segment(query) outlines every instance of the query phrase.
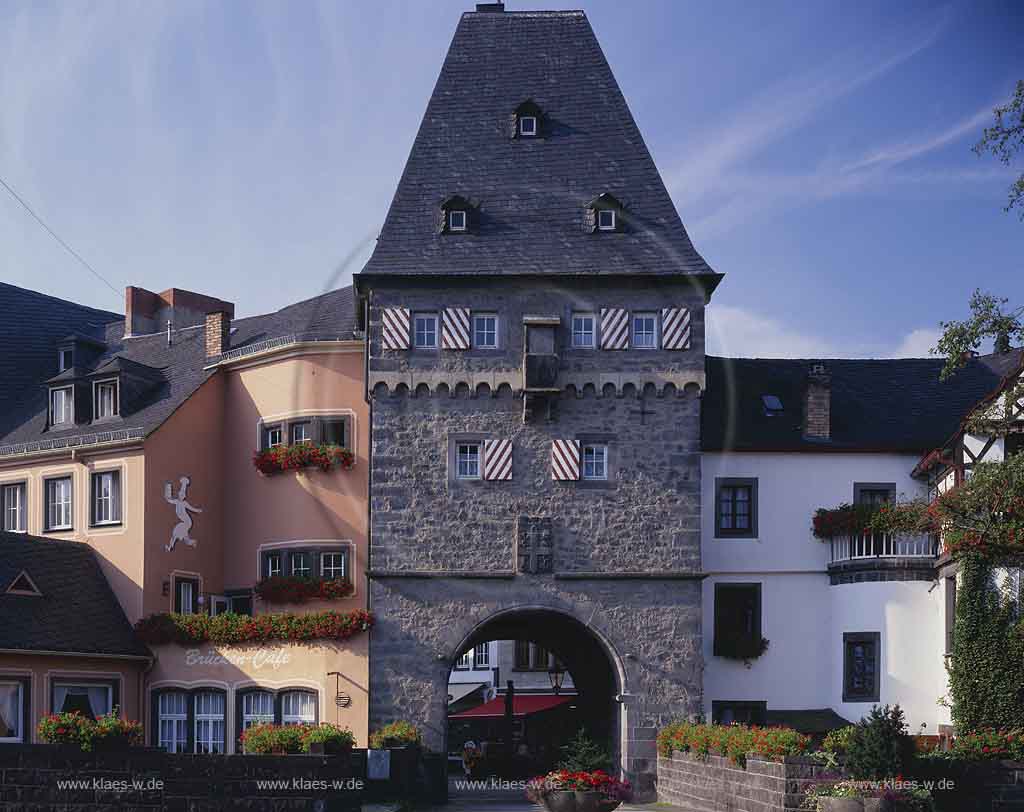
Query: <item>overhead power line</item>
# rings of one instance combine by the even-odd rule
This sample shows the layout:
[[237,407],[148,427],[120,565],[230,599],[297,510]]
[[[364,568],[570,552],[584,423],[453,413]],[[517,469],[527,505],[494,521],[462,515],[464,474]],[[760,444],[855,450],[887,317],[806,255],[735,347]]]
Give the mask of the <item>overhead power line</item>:
[[1,176],[0,183],[7,191],[39,224],[42,228],[93,275],[113,291],[116,295],[120,295],[120,291],[116,288],[53,230]]

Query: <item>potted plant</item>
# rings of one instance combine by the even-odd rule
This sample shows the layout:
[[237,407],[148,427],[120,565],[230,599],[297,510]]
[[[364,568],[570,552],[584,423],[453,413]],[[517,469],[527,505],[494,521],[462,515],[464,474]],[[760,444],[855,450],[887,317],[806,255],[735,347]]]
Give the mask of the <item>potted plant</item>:
[[297,754],[303,751],[303,737],[309,725],[278,725],[271,723],[260,723],[251,726],[243,732],[240,739],[245,753],[262,755],[271,754],[280,755]]
[[143,739],[143,730],[141,722],[119,719],[118,709],[114,708],[111,712],[98,718],[93,724],[91,733],[92,749],[98,751],[122,751],[134,746],[141,746]]
[[557,770],[530,781],[527,786],[527,797],[535,803],[540,803],[550,812],[610,812],[631,796],[630,782],[617,779],[602,770],[581,771]]
[[419,730],[409,722],[404,720],[397,720],[386,725],[370,734],[369,743],[371,749],[389,749],[409,747],[418,748],[421,743],[421,735]]
[[338,755],[350,752],[355,744],[355,737],[351,730],[329,723],[324,722],[317,726],[308,726],[302,738],[302,751],[314,755]]

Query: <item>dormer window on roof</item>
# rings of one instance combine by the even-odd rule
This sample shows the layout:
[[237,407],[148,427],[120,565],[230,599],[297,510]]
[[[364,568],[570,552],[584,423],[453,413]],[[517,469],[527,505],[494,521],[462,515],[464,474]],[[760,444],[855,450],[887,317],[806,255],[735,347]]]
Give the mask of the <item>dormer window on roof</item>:
[[114,378],[106,380],[93,382],[93,420],[99,420],[116,417],[119,412],[119,390],[118,379]]
[[625,220],[623,216],[624,206],[618,199],[606,192],[591,200],[586,206],[584,216],[584,231],[591,233],[598,232],[620,232],[624,230]]
[[63,426],[72,425],[74,418],[73,401],[73,386],[66,387],[51,388],[49,394],[49,425],[54,426]]
[[544,118],[541,108],[532,100],[526,100],[518,106],[512,115],[511,135],[513,139],[520,138],[534,138],[541,135]]
[[781,415],[784,410],[783,404],[778,396],[773,394],[762,394],[761,399],[765,414],[770,417]]
[[58,372],[62,372],[70,368],[73,364],[73,350],[69,348],[65,348],[58,351]]
[[442,203],[440,211],[440,224],[439,231],[443,234],[462,234],[475,231],[477,223],[477,206],[462,196],[455,195],[450,197]]

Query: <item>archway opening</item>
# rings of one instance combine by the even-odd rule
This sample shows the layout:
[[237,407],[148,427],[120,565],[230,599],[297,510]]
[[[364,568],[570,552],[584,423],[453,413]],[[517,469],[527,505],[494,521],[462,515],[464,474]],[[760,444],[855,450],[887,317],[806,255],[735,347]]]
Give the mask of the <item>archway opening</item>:
[[[569,742],[581,731],[608,752],[608,768],[614,771],[619,761],[620,707],[615,698],[621,691],[619,671],[603,641],[576,618],[552,610],[526,609],[502,613],[481,624],[462,642],[451,665],[448,684],[447,747],[451,771],[457,774],[470,770],[475,777],[524,778],[554,769],[567,756]],[[477,753],[470,759],[465,758],[465,744],[472,742]]]

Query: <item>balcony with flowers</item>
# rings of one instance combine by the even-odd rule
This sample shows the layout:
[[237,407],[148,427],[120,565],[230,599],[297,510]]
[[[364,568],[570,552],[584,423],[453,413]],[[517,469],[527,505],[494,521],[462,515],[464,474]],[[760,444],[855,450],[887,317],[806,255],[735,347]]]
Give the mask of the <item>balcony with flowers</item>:
[[834,508],[817,510],[813,518],[812,529],[814,537],[829,545],[829,561],[830,571],[837,567],[848,570],[882,569],[889,570],[906,569],[930,571],[939,554],[939,540],[933,515],[929,503],[923,500],[875,504],[842,504]]

